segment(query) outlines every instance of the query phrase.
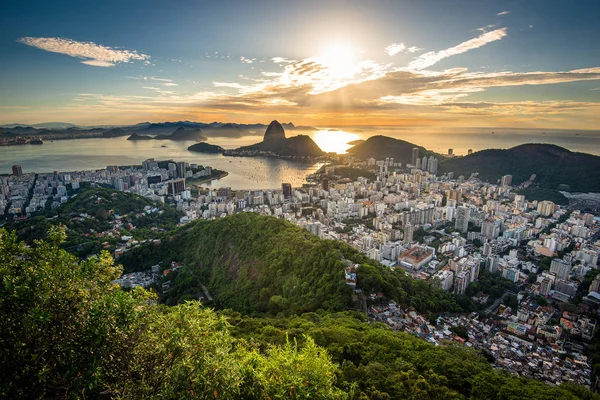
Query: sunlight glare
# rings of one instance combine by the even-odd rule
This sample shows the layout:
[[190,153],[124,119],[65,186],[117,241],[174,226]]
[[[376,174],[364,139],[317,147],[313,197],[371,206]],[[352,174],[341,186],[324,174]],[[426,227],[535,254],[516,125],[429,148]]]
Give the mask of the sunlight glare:
[[360,135],[342,131],[321,130],[315,133],[313,138],[317,145],[325,152],[333,152],[339,154],[344,154],[353,145],[349,145],[348,142],[360,139]]
[[357,54],[356,49],[349,45],[338,43],[330,44],[324,47],[318,57],[317,57],[320,62],[327,67],[332,78],[339,79],[348,78],[353,76],[356,70]]

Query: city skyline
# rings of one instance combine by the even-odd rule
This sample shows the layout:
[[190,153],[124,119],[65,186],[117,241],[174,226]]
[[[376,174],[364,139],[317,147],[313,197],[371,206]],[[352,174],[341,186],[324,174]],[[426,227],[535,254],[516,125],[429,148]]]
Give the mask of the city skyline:
[[11,2],[0,17],[1,74],[0,124],[63,121],[83,125],[106,124],[131,124],[143,121],[195,120],[252,123],[277,119],[303,125],[328,126],[396,126],[409,128],[504,127],[576,129],[595,129],[600,121],[600,56],[595,50],[599,31],[593,16],[600,6],[592,1],[575,2],[450,2],[432,1],[405,3],[343,1],[290,3],[269,1],[212,3],[185,1],[176,5],[157,2],[132,2],[117,6],[110,1],[99,5],[64,2],[57,4]]

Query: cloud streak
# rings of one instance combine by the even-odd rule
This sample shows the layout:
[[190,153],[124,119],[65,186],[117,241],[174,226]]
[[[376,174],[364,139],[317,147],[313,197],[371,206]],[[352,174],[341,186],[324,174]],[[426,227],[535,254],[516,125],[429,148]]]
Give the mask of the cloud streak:
[[498,13],[497,12],[497,16],[502,16],[506,15],[510,13],[510,11],[503,11]]
[[464,53],[471,50],[479,48],[489,43],[500,40],[507,35],[507,28],[502,28],[492,31],[483,33],[477,37],[461,43],[455,46],[439,51],[434,51],[423,54],[408,64],[408,69],[421,70],[434,65],[445,58]]
[[118,49],[90,42],[82,42],[64,38],[42,37],[23,37],[17,40],[20,43],[46,51],[66,55],[83,60],[81,63],[92,66],[101,67],[112,67],[121,63],[130,63],[136,61],[148,61],[151,56],[132,50],[126,50]]

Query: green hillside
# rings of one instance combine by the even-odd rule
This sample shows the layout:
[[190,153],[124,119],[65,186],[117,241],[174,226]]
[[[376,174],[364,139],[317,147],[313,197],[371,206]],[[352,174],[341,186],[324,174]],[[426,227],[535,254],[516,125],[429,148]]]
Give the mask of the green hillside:
[[47,238],[47,233],[52,226],[63,225],[67,228],[67,238],[62,246],[81,256],[99,253],[103,243],[108,243],[107,249],[113,250],[121,234],[134,237],[139,240],[155,237],[158,233],[168,231],[176,227],[182,214],[171,206],[136,195],[105,188],[86,188],[80,189],[76,195],[56,210],[48,211],[44,214],[18,222],[8,221],[7,228],[16,231],[21,239],[31,244],[34,240]]
[[577,192],[600,192],[600,180],[597,175],[600,170],[600,157],[583,153],[572,152],[559,146],[547,144],[525,144],[505,150],[494,149],[479,151],[467,156],[448,159],[439,165],[439,173],[454,172],[455,176],[463,175],[467,177],[476,172],[483,181],[495,182],[505,175],[509,174],[513,176],[513,185],[518,185],[528,180],[532,174],[537,174],[534,184],[542,189],[563,190]]
[[323,311],[288,317],[252,318],[230,311],[218,313],[193,301],[171,307],[156,304],[152,294],[142,289],[124,291],[112,283],[122,272],[107,253],[83,262],[58,247],[66,235],[59,229],[53,229],[48,236],[51,243],[38,242],[36,247],[27,247],[4,229],[0,229],[0,349],[0,398],[21,399],[41,398],[146,399],[350,399],[354,400],[405,399],[474,399],[499,400],[524,399],[599,399],[598,395],[568,383],[555,387],[494,369],[480,354],[463,347],[437,347],[403,333],[394,332],[380,323],[368,323],[363,314],[350,312],[329,314]]
[[352,299],[352,289],[344,282],[344,269],[348,263],[359,264],[357,287],[365,293],[383,293],[387,299],[392,299],[425,312],[454,311],[460,310],[453,297],[445,291],[431,288],[426,282],[414,280],[400,270],[392,271],[369,259],[343,242],[321,239],[283,220],[251,213],[242,213],[212,221],[199,221],[183,226],[159,246],[148,245],[132,250],[119,259],[127,270],[134,269],[140,265],[148,266],[161,261],[166,267],[173,261],[181,262],[184,266],[166,278],[175,286],[161,297],[168,304],[175,304],[195,297],[201,290],[201,284],[205,285],[214,299],[215,305],[220,308],[230,308],[250,314],[261,313],[298,313],[322,309],[330,311],[339,311],[362,306]]

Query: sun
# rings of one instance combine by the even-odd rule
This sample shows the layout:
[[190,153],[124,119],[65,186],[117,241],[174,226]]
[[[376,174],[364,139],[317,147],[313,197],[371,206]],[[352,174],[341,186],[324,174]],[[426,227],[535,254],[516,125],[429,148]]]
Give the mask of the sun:
[[341,43],[333,43],[324,46],[317,58],[320,63],[327,67],[328,71],[332,78],[339,79],[349,78],[353,76],[356,70],[357,52],[355,48],[347,44]]

